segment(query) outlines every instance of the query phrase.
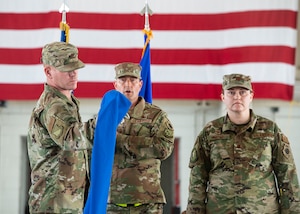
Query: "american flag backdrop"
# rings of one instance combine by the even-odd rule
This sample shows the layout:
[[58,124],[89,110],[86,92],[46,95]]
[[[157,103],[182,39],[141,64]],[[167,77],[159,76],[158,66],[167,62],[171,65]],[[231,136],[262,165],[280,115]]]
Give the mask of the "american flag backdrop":
[[[230,73],[243,73],[251,76],[256,98],[291,100],[293,96],[293,90],[295,79],[295,54],[297,34],[296,25],[298,0],[152,0],[147,1],[154,14],[150,18],[150,25],[153,35],[151,42],[151,75],[153,95],[153,99],[219,99],[221,89],[222,75]],[[86,63],[86,67],[79,71],[79,81],[78,88],[74,92],[77,97],[86,98],[101,98],[105,92],[113,88],[114,72],[114,65],[121,62],[129,61],[139,63],[141,59],[142,49],[144,45],[144,17],[139,14],[145,4],[144,0],[70,0],[66,2],[70,10],[67,14],[67,22],[70,27],[69,42],[77,46],[79,50],[79,57]],[[37,99],[42,91],[45,79],[40,60],[41,49],[47,43],[60,40],[60,27],[61,15],[58,11],[63,0],[18,0],[8,1],[0,0],[0,100],[26,100]]]

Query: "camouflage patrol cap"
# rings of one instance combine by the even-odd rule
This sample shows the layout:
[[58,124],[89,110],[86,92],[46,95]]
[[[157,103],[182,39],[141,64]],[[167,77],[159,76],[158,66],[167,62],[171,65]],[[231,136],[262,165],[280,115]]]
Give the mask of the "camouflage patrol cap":
[[251,78],[250,76],[246,76],[241,74],[231,74],[229,75],[224,75],[223,78],[223,85],[222,83],[223,90],[227,90],[236,87],[240,87],[245,88],[252,91]]
[[79,59],[78,58],[78,49],[73,45],[69,43],[61,42],[54,42],[49,44],[48,44],[43,47],[41,61],[44,64],[49,65],[54,67],[58,70],[62,72],[68,72],[76,70],[84,67],[86,65]]
[[115,66],[116,75],[115,79],[125,76],[131,76],[135,77],[139,79],[141,78],[141,71],[142,67],[138,64],[133,63],[129,62],[123,62],[125,63],[120,63]]

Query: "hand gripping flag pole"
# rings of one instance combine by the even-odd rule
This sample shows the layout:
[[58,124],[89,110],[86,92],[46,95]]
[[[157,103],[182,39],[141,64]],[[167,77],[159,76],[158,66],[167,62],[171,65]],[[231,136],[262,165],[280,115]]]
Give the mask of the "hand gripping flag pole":
[[62,13],[62,19],[60,23],[61,36],[61,40],[59,41],[68,43],[69,41],[69,30],[70,28],[66,21],[66,15],[68,11],[69,13],[69,9],[68,7],[65,3],[65,0],[64,1],[59,9],[59,12]]
[[142,68],[141,77],[142,75],[143,85],[139,95],[143,97],[147,102],[152,103],[152,93],[151,72],[151,67],[150,46],[150,39],[153,37],[152,32],[150,28],[149,17],[153,13],[148,4],[147,0],[146,0],[145,5],[141,12],[141,15],[145,15],[145,24],[143,32],[144,34],[144,45],[142,53],[142,57],[140,63],[140,64]]

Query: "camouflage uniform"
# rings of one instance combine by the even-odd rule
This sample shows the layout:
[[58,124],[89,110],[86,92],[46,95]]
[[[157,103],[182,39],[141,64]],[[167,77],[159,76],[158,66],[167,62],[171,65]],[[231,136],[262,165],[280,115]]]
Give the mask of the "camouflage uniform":
[[186,214],[231,214],[235,213],[260,214],[293,214],[300,213],[300,194],[298,180],[296,173],[296,169],[288,139],[281,131],[275,123],[265,118],[255,115],[251,109],[251,118],[249,123],[245,125],[236,125],[232,123],[227,116],[214,120],[206,125],[197,138],[193,149],[191,155],[189,167],[191,168],[188,204]]
[[[117,138],[115,155],[108,203],[125,205],[142,204],[144,205],[154,203],[162,204],[166,203],[165,196],[160,184],[161,176],[160,169],[161,161],[169,157],[173,150],[174,143],[173,128],[165,112],[158,107],[148,103],[141,97],[139,97],[139,102],[134,108],[129,110],[128,114],[120,124],[117,131]],[[124,209],[121,213],[125,212],[126,208]],[[142,213],[152,213],[150,211]],[[160,210],[163,208],[159,206]]]
[[[29,192],[29,201],[30,213],[68,213],[77,214],[82,213],[84,205],[85,192],[89,183],[88,180],[89,156],[88,152],[91,152],[95,123],[95,119],[90,119],[87,123],[83,123],[79,114],[79,101],[71,94],[72,101],[55,88],[45,84],[45,88],[32,113],[29,126],[28,135],[28,153],[31,169],[31,186]],[[75,59],[75,67],[78,68],[78,61]],[[71,53],[75,49],[71,47]],[[60,46],[62,44],[58,44],[54,47]],[[59,52],[55,52],[59,57]],[[72,69],[71,65],[68,69]],[[62,54],[61,57],[66,56]]]
[[45,89],[34,110],[30,121],[28,137],[28,152],[32,171],[31,176],[32,185],[29,192],[30,197],[29,202],[31,213],[81,213],[84,205],[84,194],[87,183],[86,182],[88,170],[88,150],[92,149],[92,143],[95,122],[92,118],[86,123],[82,123],[79,113],[79,102],[73,95],[72,97],[74,102],[69,101],[67,98],[54,88],[45,84]]

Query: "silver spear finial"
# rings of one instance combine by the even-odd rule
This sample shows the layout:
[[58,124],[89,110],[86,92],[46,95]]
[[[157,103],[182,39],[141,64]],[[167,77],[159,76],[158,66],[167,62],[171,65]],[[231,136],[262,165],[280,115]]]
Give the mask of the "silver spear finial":
[[150,30],[150,28],[149,15],[152,15],[153,13],[148,4],[148,2],[149,1],[145,0],[145,5],[141,12],[140,13],[141,15],[145,15],[145,24],[144,29],[146,30]]

